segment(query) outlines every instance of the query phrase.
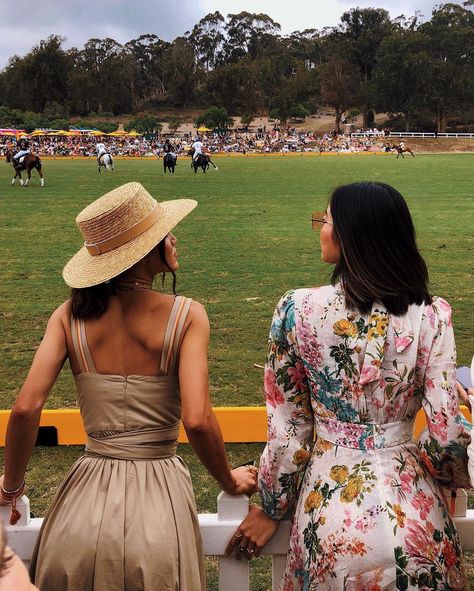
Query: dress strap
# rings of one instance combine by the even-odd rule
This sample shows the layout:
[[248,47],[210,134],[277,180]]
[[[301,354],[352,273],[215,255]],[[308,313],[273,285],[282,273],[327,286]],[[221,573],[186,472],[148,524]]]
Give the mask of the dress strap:
[[85,329],[84,320],[75,318],[71,314],[71,332],[74,350],[82,373],[97,373],[90,351],[87,341]]
[[164,340],[160,366],[160,373],[168,374],[176,368],[176,354],[179,347],[179,343],[182,330],[192,299],[181,296],[176,296],[168,321]]

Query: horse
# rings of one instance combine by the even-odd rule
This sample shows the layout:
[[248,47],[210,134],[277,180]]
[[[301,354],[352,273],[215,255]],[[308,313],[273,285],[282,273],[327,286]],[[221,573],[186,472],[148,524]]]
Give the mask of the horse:
[[[41,159],[36,155],[29,153],[22,158],[20,163],[14,158],[14,151],[10,148],[8,148],[5,154],[7,163],[11,163],[15,170],[15,174],[10,185],[15,185],[15,180],[18,176],[21,184],[19,185],[27,187],[31,177],[31,170],[36,169],[40,177],[41,187],[44,187],[44,177],[42,171]],[[28,177],[24,183],[21,174],[21,170],[26,171]]]
[[211,163],[214,169],[218,170],[218,168],[212,161],[210,155],[202,153],[200,154],[194,160],[194,150],[192,149],[187,153],[192,156],[191,164],[191,168],[194,168],[194,172],[197,173],[198,168],[202,168],[204,174],[208,168]]
[[112,156],[108,153],[106,153],[101,155],[98,161],[98,169],[99,173],[101,173],[101,169],[102,165],[104,167],[106,171],[114,171],[114,162]]
[[174,174],[174,170],[176,165],[177,159],[169,152],[164,155],[163,160],[164,174],[168,170],[169,172]]
[[414,158],[415,156],[412,150],[408,147],[400,147],[400,145],[394,144],[392,147],[393,150],[394,148],[397,152],[397,160],[401,155],[403,159],[404,158],[403,153],[410,153]]

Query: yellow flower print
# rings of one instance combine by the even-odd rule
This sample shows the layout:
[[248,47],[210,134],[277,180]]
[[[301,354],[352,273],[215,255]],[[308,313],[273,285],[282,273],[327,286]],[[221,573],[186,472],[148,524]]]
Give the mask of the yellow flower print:
[[359,495],[363,488],[364,482],[363,478],[360,476],[350,476],[348,480],[348,484],[341,490],[340,500],[347,503],[351,502]]
[[393,507],[397,521],[398,525],[400,528],[404,528],[406,515],[399,504],[394,504]]
[[319,451],[324,452],[333,448],[334,444],[323,439],[319,437],[318,438],[316,443],[316,447]]
[[326,522],[326,518],[324,516],[320,516],[320,519],[319,517],[318,522],[322,525],[324,525]]
[[323,501],[323,497],[320,491],[311,491],[305,501],[304,508],[305,513],[309,513],[313,511],[319,507]]
[[367,337],[369,341],[373,339],[383,335],[387,329],[388,321],[388,316],[382,316],[378,314],[375,314],[370,317],[369,322],[369,328]]
[[357,336],[358,332],[357,327],[351,322],[347,320],[343,319],[338,321],[333,324],[333,331],[336,335],[344,337],[353,337]]
[[302,448],[295,452],[293,456],[293,464],[298,465],[296,466],[304,464],[309,460],[310,454],[307,450]]
[[339,484],[340,484],[346,480],[349,472],[348,467],[344,465],[336,465],[331,468],[330,474],[329,474],[331,478]]

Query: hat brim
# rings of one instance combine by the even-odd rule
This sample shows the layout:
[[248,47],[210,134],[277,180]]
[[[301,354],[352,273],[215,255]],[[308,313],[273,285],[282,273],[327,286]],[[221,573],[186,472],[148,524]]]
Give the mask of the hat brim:
[[196,207],[197,201],[190,199],[178,199],[178,200],[159,202],[165,214],[152,226],[135,239],[109,252],[94,256],[90,254],[85,246],[78,251],[64,267],[62,275],[67,285],[74,288],[82,288],[91,287],[112,279],[134,265],[150,252],[178,223]]

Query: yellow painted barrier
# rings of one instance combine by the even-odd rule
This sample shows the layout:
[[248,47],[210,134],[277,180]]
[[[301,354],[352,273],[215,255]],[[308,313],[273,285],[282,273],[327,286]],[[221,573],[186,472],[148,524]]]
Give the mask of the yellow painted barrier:
[[[225,442],[230,443],[265,442],[267,433],[267,420],[265,407],[216,407],[214,410],[221,428]],[[79,411],[78,409],[59,409],[57,410],[44,410],[41,416],[40,427],[52,427],[57,430],[57,445],[82,445],[87,441]],[[0,414],[0,446],[4,446],[6,429],[10,412],[3,410]],[[416,416],[414,428],[414,434],[417,438],[426,425],[426,415],[422,409]],[[461,411],[467,419],[471,422],[471,415],[467,407],[461,405]],[[184,444],[188,441],[183,428],[181,427],[179,442]]]

